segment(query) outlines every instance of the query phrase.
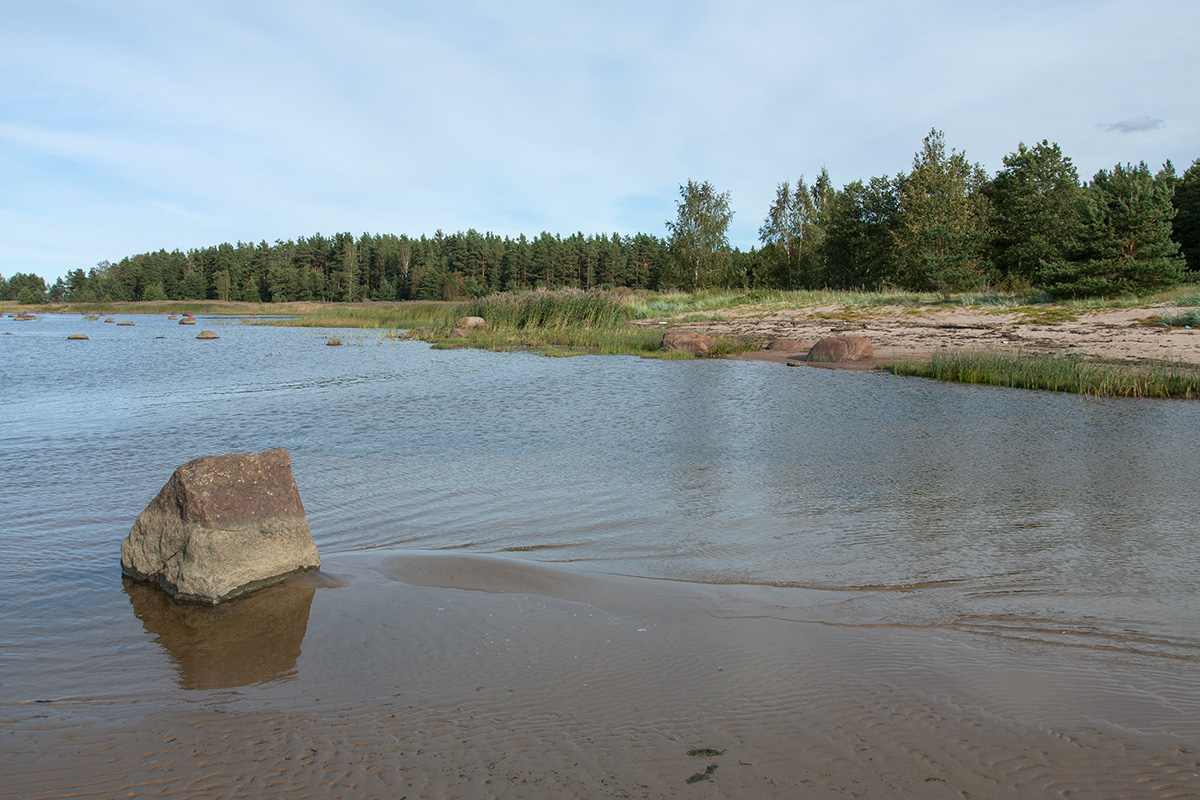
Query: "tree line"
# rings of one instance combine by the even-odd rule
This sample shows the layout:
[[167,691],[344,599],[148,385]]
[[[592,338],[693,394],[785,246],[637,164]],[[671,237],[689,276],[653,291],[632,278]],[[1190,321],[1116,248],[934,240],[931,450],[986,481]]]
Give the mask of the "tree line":
[[998,289],[1066,296],[1110,295],[1153,289],[1196,278],[1200,267],[1200,158],[1180,177],[1169,162],[1153,175],[1145,163],[1116,165],[1081,183],[1074,165],[1055,143],[1020,144],[994,177],[945,144],[943,133],[934,129],[923,141],[908,172],[853,181],[837,190],[825,169],[812,181],[782,181],[760,229],[760,246],[745,252],[729,246],[730,198],[705,181],[681,185],[676,219],[665,222],[668,236],[585,234],[503,237],[474,230],[414,238],[405,235],[340,233],[266,242],[145,253],[73,271],[49,286],[37,275],[21,273],[0,280],[0,299],[30,303],[208,299],[260,302],[452,299],[539,287],[681,289],[732,287],[787,289],[897,289],[941,293]]

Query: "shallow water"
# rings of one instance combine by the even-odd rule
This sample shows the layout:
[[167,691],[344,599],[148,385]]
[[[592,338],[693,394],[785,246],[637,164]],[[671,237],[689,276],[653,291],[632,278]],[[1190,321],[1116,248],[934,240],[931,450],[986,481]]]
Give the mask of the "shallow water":
[[[119,545],[137,515],[180,463],[202,455],[287,447],[317,545],[327,560],[352,551],[440,551],[502,555],[519,562],[571,562],[571,569],[693,582],[799,586],[813,606],[796,614],[837,624],[942,627],[999,643],[1075,648],[1084,656],[1115,651],[1193,675],[1200,657],[1199,404],[1184,402],[1105,400],[737,361],[668,362],[618,357],[543,358],[532,354],[432,350],[423,343],[389,341],[371,332],[339,332],[347,346],[325,347],[327,331],[261,327],[203,318],[184,328],[162,316],[131,316],[133,328],[47,314],[32,322],[0,321],[0,510],[0,701],[122,696],[156,687],[167,692],[180,677],[163,666],[172,624],[119,578]],[[221,334],[215,342],[193,338],[205,327]]]

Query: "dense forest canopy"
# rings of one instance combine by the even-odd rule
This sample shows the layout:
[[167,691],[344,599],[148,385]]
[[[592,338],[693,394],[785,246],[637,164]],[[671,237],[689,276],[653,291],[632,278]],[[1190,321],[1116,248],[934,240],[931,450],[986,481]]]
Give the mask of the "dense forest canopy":
[[451,299],[539,287],[681,289],[717,287],[901,289],[944,292],[999,289],[1079,296],[1137,292],[1200,278],[1200,158],[1180,177],[1170,161],[1154,175],[1145,164],[1119,164],[1081,184],[1074,166],[1055,143],[1020,144],[994,177],[957,150],[947,152],[943,134],[934,129],[923,141],[907,173],[853,181],[836,190],[825,170],[809,186],[803,177],[781,183],[760,230],[761,247],[745,252],[729,247],[730,198],[705,181],[681,184],[677,219],[666,221],[668,239],[649,234],[550,234],[512,238],[475,231],[419,236],[365,233],[219,245],[184,252],[160,250],[74,270],[49,287],[39,276],[22,272],[0,280],[0,299],[25,303],[211,299],[259,302]]

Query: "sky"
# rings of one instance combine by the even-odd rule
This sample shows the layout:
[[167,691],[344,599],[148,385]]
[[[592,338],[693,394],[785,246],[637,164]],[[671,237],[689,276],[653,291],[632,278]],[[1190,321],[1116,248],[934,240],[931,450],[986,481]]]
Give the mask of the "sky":
[[34,272],[51,282],[68,271],[144,252],[347,232],[424,235],[473,229],[502,235],[648,233],[663,236],[687,180],[706,181],[731,197],[730,244],[753,248],[778,184],[827,169],[835,185],[906,171],[930,129],[943,130],[947,144],[994,174],[1020,142],[1057,141],[1085,179],[1118,163],[1146,161],[1155,171],[1169,158],[1180,173],[1200,155],[1200,63],[1193,54],[1200,4],[1194,0],[908,0],[808,0],[532,2],[244,0],[165,3],[158,0],[5,0],[0,35],[0,275]]

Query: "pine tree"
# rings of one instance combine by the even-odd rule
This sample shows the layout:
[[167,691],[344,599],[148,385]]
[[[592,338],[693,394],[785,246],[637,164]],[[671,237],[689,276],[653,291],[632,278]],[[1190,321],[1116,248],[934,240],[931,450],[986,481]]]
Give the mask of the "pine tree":
[[1043,141],[1030,149],[1020,142],[1017,151],[1004,157],[1004,168],[995,177],[987,189],[993,208],[991,247],[996,265],[1002,274],[1019,282],[1033,283],[1043,262],[1062,258],[1078,227],[1083,193],[1076,170],[1070,159],[1063,155],[1058,145]]
[[1189,270],[1193,272],[1200,271],[1200,158],[1197,158],[1176,184],[1173,202],[1177,214],[1173,221],[1173,238],[1180,246]]
[[980,191],[986,180],[982,168],[967,161],[965,154],[952,150],[948,157],[945,151],[944,134],[935,129],[924,139],[922,147],[914,157],[912,173],[897,178],[899,207],[893,230],[894,243],[902,285],[911,290],[948,292],[977,287],[986,279],[988,266],[983,256],[986,235],[987,202]]
[[1173,175],[1162,174],[1156,179],[1142,161],[1138,166],[1117,164],[1111,171],[1100,170],[1087,187],[1082,207],[1082,220],[1076,244],[1066,258],[1048,262],[1042,272],[1043,285],[1057,296],[1115,295],[1163,287],[1182,280],[1185,263],[1179,252],[1179,244],[1171,238],[1172,231],[1174,182]]

